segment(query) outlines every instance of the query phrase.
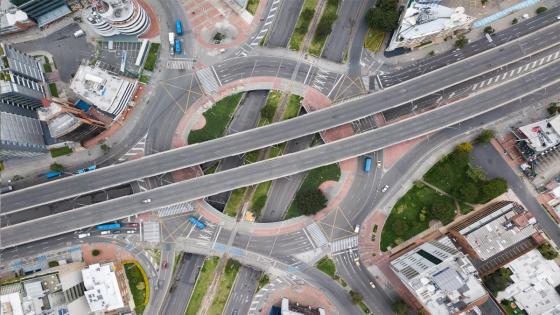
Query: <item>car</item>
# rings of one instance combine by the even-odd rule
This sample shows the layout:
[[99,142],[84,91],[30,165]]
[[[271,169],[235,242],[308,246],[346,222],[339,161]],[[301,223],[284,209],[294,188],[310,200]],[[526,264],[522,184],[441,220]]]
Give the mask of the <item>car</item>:
[[163,269],[167,269],[168,265],[168,262],[167,261],[163,261],[162,263],[162,267]]
[[354,233],[359,233],[360,229],[360,225],[358,224],[355,225]]
[[377,168],[381,168],[382,166],[382,162],[379,160],[377,160]]
[[111,234],[111,231],[109,230],[105,230],[107,231],[101,231],[101,233],[99,234],[104,235]]
[[356,260],[355,262],[356,266],[358,266],[359,268],[360,264],[359,260]]
[[385,192],[388,190],[389,186],[387,185],[385,185],[382,189],[382,190],[380,191]]
[[558,17],[557,15],[557,20],[560,20],[560,14]]
[[126,233],[129,234],[133,234],[136,232],[133,230],[127,230]]
[[126,223],[125,226],[130,227],[137,227],[140,225],[137,223]]
[[114,229],[113,234],[120,234],[123,232],[120,230],[115,230]]
[[145,204],[151,203],[152,200],[149,198],[142,200],[142,203]]
[[376,288],[375,284],[371,281],[369,283],[372,288]]
[[83,234],[79,234],[78,237],[79,239],[87,237],[91,236],[90,235],[90,233],[81,233]]

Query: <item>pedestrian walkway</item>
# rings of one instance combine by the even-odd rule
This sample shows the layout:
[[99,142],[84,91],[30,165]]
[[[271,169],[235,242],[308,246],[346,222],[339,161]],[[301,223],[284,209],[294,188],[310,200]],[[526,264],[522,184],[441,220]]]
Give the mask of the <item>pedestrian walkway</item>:
[[214,75],[215,71],[213,65],[212,67],[200,69],[201,70],[196,71],[196,75],[203,89],[207,95],[216,95],[221,85],[218,80],[217,76]]
[[188,59],[182,58],[180,59],[176,58],[174,59],[170,59],[166,61],[165,65],[163,65],[163,68],[169,69],[182,70],[192,70],[194,67],[194,60],[189,58]]
[[156,209],[155,211],[157,211],[158,217],[164,217],[176,215],[194,211],[194,208],[191,203],[187,202],[183,202],[185,203],[182,203],[165,207]]
[[328,242],[320,227],[315,223],[313,223],[306,227],[306,229],[309,233],[312,239],[316,246],[317,247],[321,247],[328,243]]
[[330,244],[331,250],[332,253],[336,253],[342,251],[353,248],[356,248],[358,245],[358,234],[347,238],[341,239],[335,241]]

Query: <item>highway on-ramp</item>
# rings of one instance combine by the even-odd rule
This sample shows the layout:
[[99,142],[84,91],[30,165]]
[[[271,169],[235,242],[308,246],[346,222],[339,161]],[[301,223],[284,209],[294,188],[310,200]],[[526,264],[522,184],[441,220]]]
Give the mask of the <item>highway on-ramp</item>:
[[[2,240],[1,247],[9,247],[88,226],[101,222],[105,222],[157,208],[190,200],[195,200],[210,195],[297,173],[357,156],[433,132],[489,111],[514,100],[533,93],[549,93],[557,91],[560,71],[560,63],[556,62],[496,87],[463,100],[408,119],[348,138],[322,145],[303,151],[259,162],[218,173],[200,177],[144,192],[88,206],[10,226],[0,229],[0,236]],[[141,201],[147,198],[152,198],[152,204],[142,204]]]
[[92,172],[34,186],[1,196],[2,206],[1,213],[5,214],[60,200],[143,178],[254,150],[324,130],[398,106],[502,66],[508,63],[550,46],[558,44],[560,24],[556,24],[510,43],[441,69],[434,71],[379,92],[357,99],[345,102],[289,120],[250,130],[214,140],[147,156],[137,160],[110,166]]

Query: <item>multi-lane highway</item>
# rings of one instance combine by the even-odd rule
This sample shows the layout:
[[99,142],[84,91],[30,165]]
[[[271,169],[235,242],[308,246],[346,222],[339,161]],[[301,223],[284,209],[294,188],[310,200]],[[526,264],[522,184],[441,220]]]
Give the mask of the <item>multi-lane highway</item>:
[[[503,84],[496,88],[474,95],[464,100],[400,122],[347,138],[299,152],[214,174],[201,177],[155,189],[150,191],[108,201],[100,204],[90,206],[0,229],[4,247],[11,246],[23,243],[90,225],[95,222],[103,222],[156,208],[189,200],[194,200],[209,195],[308,170],[321,165],[325,165],[350,158],[429,133],[433,132],[494,109],[513,100],[534,92],[543,93],[553,93],[558,87],[558,78],[557,74],[560,70],[560,63],[556,62],[519,78]],[[151,198],[152,202],[149,206],[139,202],[146,198]],[[73,221],[67,221],[70,214]]]
[[560,25],[556,24],[547,28],[495,49],[413,79],[379,92],[355,100],[349,101],[290,120],[251,130],[203,143],[151,155],[134,161],[102,168],[93,172],[71,177],[13,192],[2,196],[2,214],[8,213],[67,198],[122,183],[159,174],[250,151],[337,126],[399,105],[450,86],[454,84],[502,66],[514,60],[520,59],[528,54],[558,43]]

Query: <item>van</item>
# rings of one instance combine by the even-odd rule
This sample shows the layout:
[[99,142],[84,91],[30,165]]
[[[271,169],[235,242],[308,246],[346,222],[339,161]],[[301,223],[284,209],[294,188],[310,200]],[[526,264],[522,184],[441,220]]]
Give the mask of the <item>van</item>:
[[81,233],[83,234],[79,234],[78,237],[79,239],[87,237],[91,236],[90,235],[90,233]]

